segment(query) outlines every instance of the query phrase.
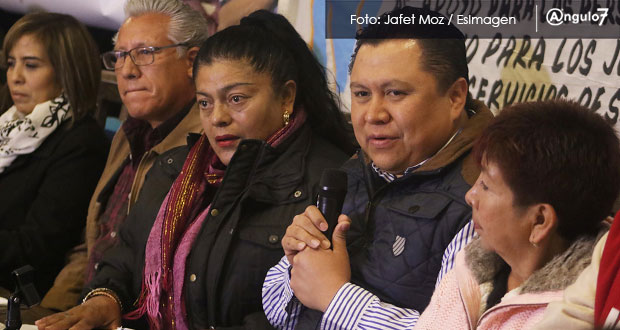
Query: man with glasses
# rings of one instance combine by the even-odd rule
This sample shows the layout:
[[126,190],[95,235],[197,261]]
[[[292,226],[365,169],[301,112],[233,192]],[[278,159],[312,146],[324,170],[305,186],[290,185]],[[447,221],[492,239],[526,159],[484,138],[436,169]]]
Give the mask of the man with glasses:
[[[176,0],[129,0],[124,8],[128,16],[115,36],[115,50],[103,54],[102,58],[105,68],[115,72],[121,98],[128,111],[129,116],[114,137],[106,166],[90,203],[87,219],[86,246],[77,247],[70,257],[69,262],[57,277],[54,285],[42,301],[42,306],[53,310],[66,310],[76,305],[86,280],[92,278],[104,253],[117,244],[117,231],[127,217],[139,195],[146,194],[153,201],[160,199],[160,204],[182,166],[184,158],[172,157],[169,150],[186,144],[187,133],[200,132],[201,128],[191,75],[192,64],[200,45],[207,37],[207,24],[205,19],[196,11]],[[170,173],[170,182],[145,182],[146,173],[155,165]]]
[[155,53],[167,48],[184,47],[188,47],[188,43],[179,43],[160,47],[148,46],[150,47],[137,47],[128,51],[120,50],[114,50],[102,54],[102,59],[105,69],[114,71],[121,68],[125,62],[125,58],[129,56],[134,64],[138,66],[142,66],[152,64],[155,59]]

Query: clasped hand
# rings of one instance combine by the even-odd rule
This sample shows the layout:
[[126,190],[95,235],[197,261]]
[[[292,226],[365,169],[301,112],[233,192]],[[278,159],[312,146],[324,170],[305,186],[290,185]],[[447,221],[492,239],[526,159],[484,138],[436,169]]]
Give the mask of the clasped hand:
[[340,215],[332,236],[333,250],[329,248],[331,244],[322,232],[328,229],[328,225],[320,211],[314,206],[308,206],[304,213],[295,216],[292,224],[288,227],[285,235],[282,240],[282,245],[289,263],[292,265],[290,285],[297,298],[307,307],[325,312],[330,303],[338,291],[345,283],[349,282],[351,277],[348,253],[346,247],[346,233],[350,227],[351,221],[347,215]]

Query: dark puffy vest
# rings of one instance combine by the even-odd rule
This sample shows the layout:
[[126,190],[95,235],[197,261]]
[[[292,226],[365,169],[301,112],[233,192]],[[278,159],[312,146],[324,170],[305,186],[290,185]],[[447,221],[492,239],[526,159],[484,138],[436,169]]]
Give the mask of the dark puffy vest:
[[[368,290],[385,302],[401,307],[414,309],[422,313],[430,301],[441,266],[442,257],[448,245],[459,231],[471,218],[471,208],[465,203],[465,195],[470,186],[461,175],[462,162],[467,153],[456,161],[444,167],[432,171],[414,172],[388,183],[377,175],[369,165],[365,165],[362,157],[350,160],[342,166],[348,172],[348,190],[342,211],[351,218],[352,224],[347,236],[352,275],[351,282]],[[321,313],[306,309],[301,314],[296,329],[317,329],[321,319]]]
[[352,282],[368,290],[379,297],[383,301],[397,306],[415,309],[421,313],[430,301],[441,266],[442,258],[446,248],[457,233],[471,218],[471,208],[466,204],[464,196],[470,187],[462,177],[461,172],[462,161],[465,155],[455,162],[439,169],[423,172],[414,172],[387,183],[360,159],[348,162],[345,166],[349,175],[349,188],[343,212],[348,214],[353,222],[348,238],[352,272]]

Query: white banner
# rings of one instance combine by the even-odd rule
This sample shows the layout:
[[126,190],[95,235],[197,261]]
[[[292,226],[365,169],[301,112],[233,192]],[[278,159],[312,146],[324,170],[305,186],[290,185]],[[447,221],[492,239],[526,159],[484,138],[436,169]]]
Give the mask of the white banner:
[[597,112],[619,129],[620,87],[620,39],[517,39],[509,37],[489,39],[478,39],[474,37],[467,40],[467,53],[469,61],[470,79],[470,91],[475,98],[485,102],[491,109],[496,111],[511,103],[562,97],[575,100]]

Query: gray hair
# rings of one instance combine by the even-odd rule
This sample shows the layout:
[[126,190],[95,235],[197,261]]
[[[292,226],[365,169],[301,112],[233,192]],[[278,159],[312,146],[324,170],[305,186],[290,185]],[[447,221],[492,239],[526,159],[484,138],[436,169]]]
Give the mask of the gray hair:
[[[208,27],[206,18],[202,16],[199,12],[193,9],[179,0],[128,0],[125,6],[125,13],[127,17],[137,17],[145,14],[154,13],[164,14],[170,17],[170,22],[168,32],[168,38],[174,43],[186,43],[189,47],[200,46],[208,37]],[[180,56],[184,54],[186,48],[176,48]],[[118,31],[112,41],[116,44],[118,36]]]

